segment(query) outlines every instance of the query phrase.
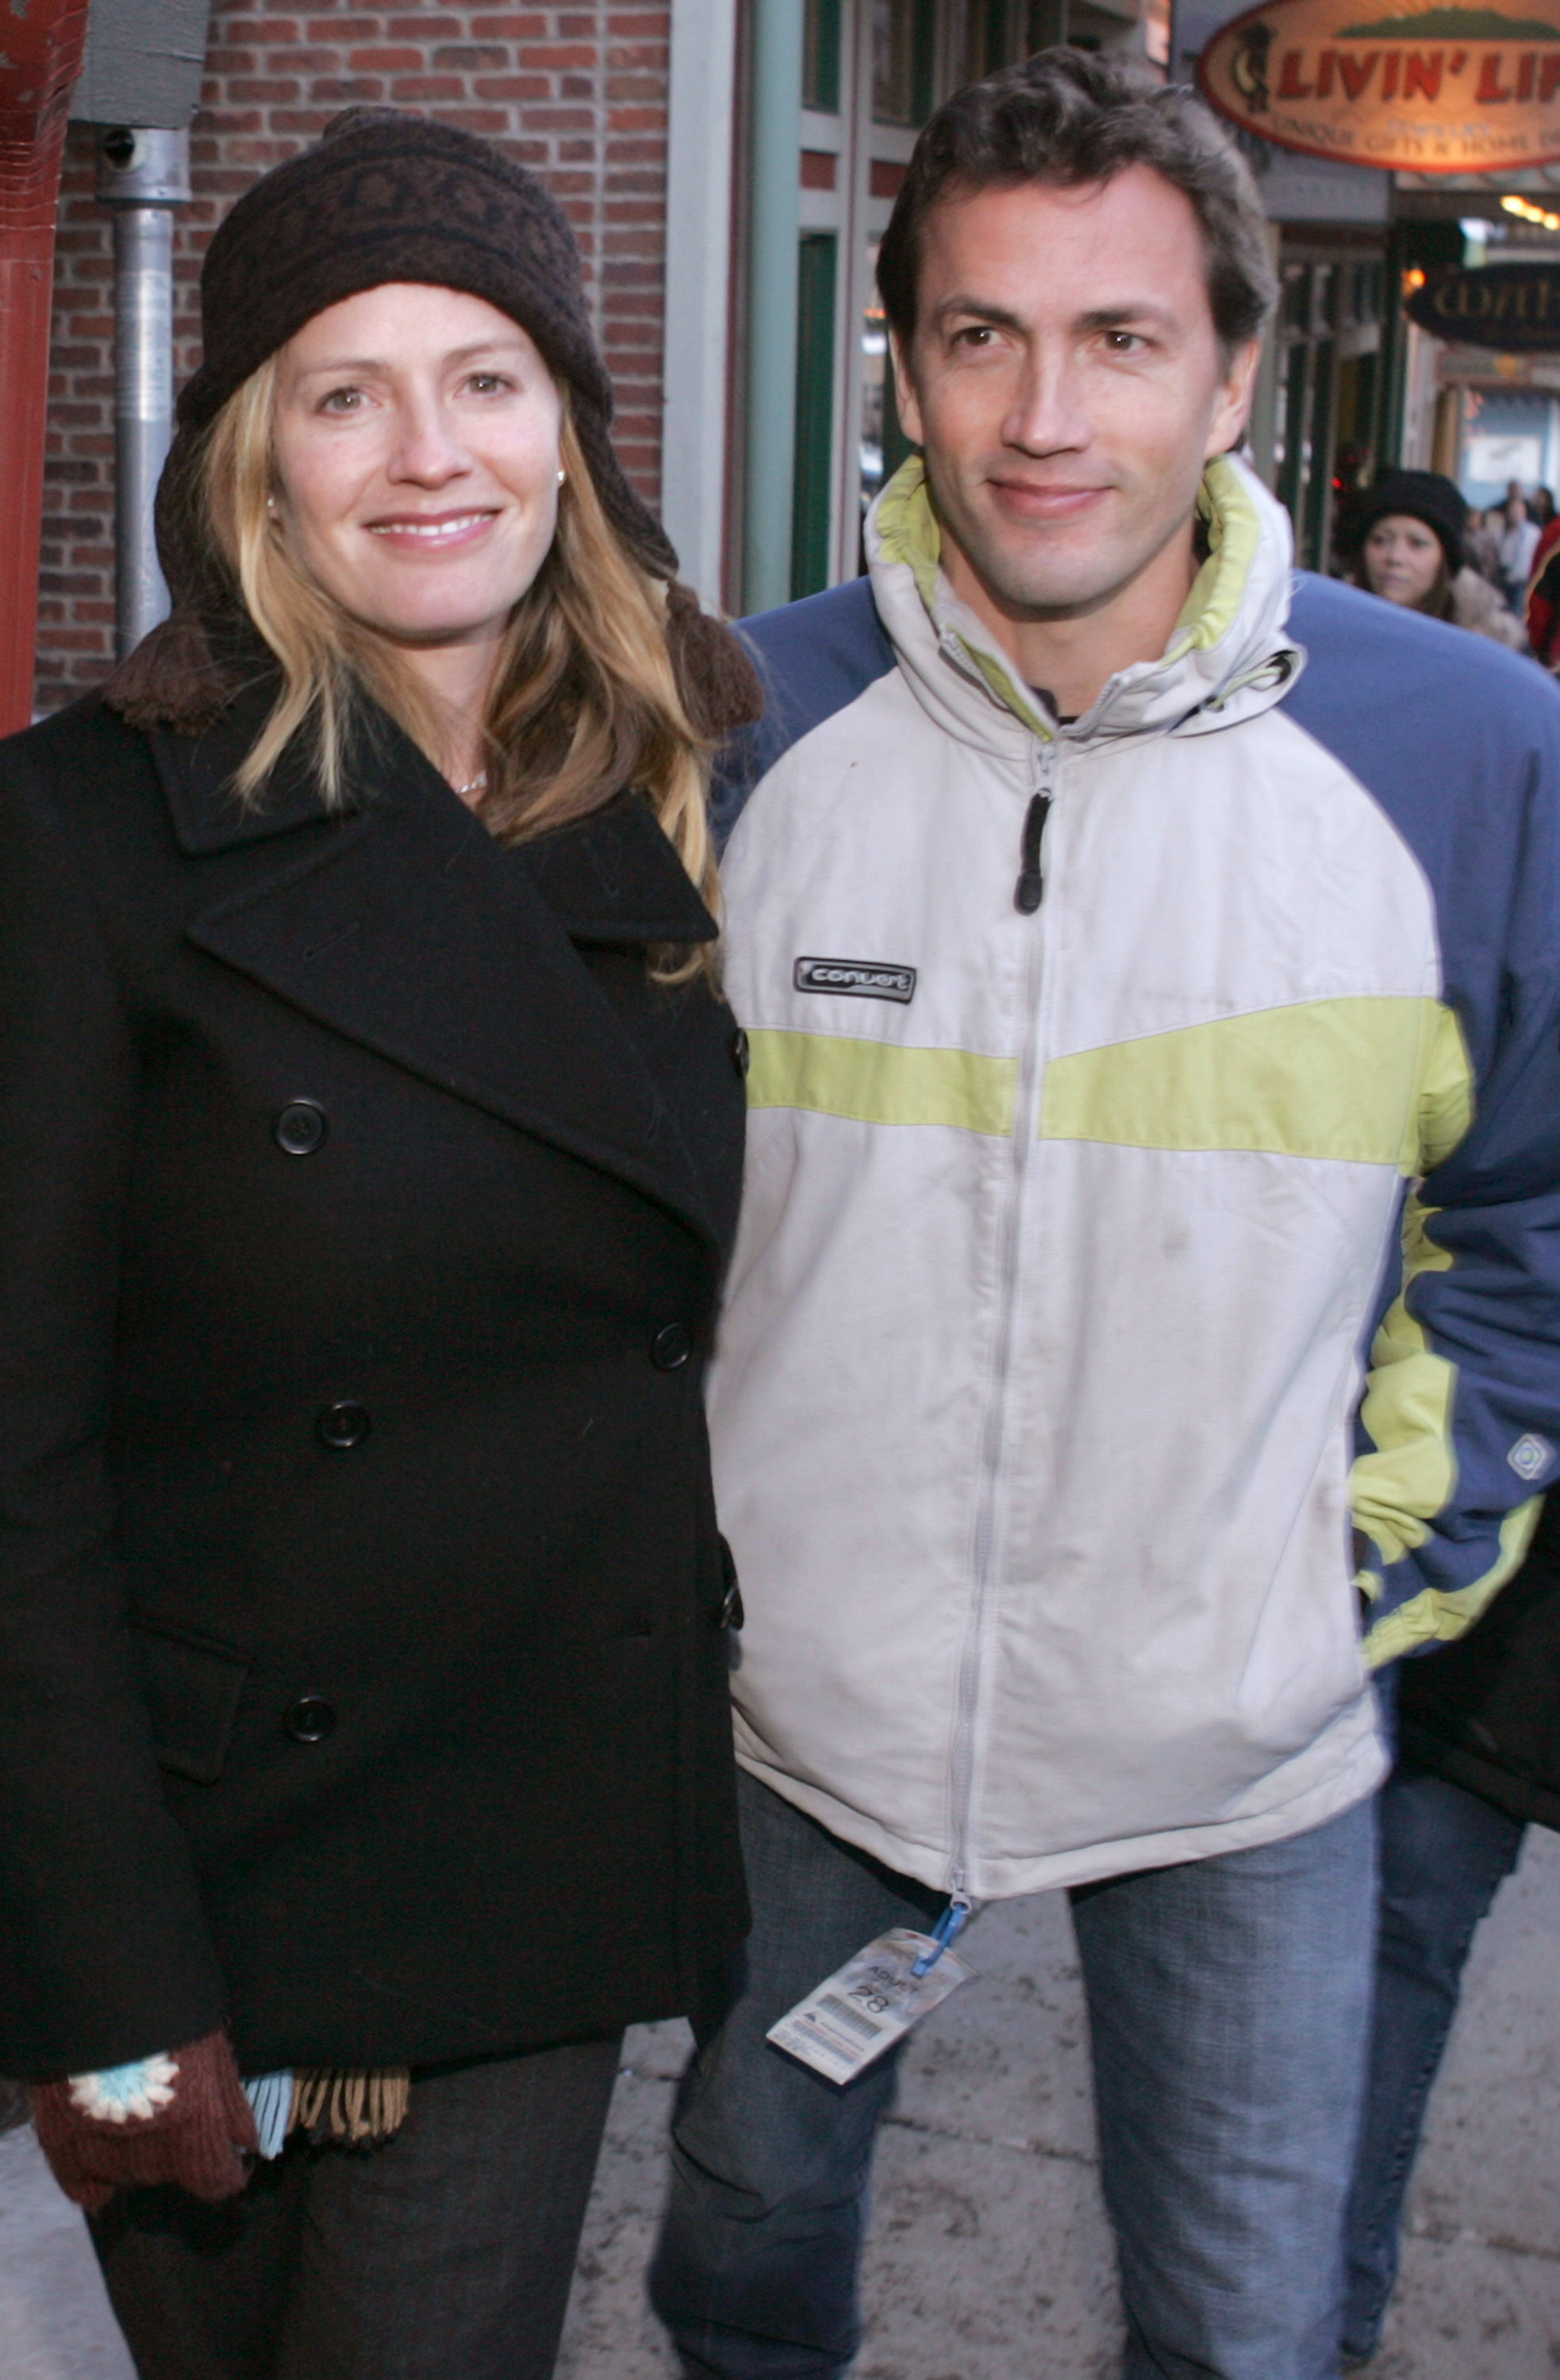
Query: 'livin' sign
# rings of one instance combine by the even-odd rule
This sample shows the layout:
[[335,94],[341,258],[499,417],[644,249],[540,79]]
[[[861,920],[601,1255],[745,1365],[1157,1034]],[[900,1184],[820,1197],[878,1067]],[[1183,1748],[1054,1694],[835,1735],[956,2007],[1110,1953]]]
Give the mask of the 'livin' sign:
[[1512,6],[1380,6],[1380,0],[1270,0],[1219,29],[1200,57],[1198,80],[1213,104],[1244,128],[1285,148],[1379,169],[1452,174],[1514,169],[1560,160],[1560,0],[1513,0]]

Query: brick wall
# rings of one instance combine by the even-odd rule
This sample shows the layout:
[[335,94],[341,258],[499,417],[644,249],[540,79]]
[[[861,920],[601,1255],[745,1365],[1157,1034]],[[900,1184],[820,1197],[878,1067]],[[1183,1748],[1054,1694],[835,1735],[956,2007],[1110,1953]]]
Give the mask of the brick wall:
[[[486,135],[544,176],[568,209],[584,257],[599,329],[618,390],[618,446],[642,492],[654,503],[659,493],[662,382],[663,267],[669,7],[596,5],[554,7],[433,5],[401,10],[321,0],[293,12],[264,0],[216,0],[201,109],[191,128],[193,202],[176,220],[176,371],[185,377],[200,356],[196,285],[201,250],[227,206],[263,170],[307,144],[336,109],[364,100],[407,104]],[[114,652],[114,457],[112,230],[108,213],[93,201],[95,133],[75,126],[68,139],[59,216],[38,643],[37,709],[52,710],[105,674]]]

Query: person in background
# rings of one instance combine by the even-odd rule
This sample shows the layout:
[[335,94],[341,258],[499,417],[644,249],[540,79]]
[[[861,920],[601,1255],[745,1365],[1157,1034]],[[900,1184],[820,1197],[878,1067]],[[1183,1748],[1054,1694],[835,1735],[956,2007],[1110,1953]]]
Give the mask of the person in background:
[[1555,516],[1543,528],[1533,555],[1526,605],[1525,621],[1530,647],[1534,655],[1552,672],[1560,664],[1560,516]]
[[469,133],[389,111],[354,110],[241,197],[210,244],[201,277],[204,347],[159,492],[160,552],[177,607],[105,689],[0,751],[0,2070],[29,2079],[38,2134],[61,2184],[88,2212],[110,2296],[143,2380],[546,2380],[625,2023],[688,2010],[745,1930],[726,1687],[736,1587],[714,1525],[700,1379],[736,1212],[743,1130],[740,1046],[710,970],[709,737],[758,708],[750,665],[674,579],[676,557],[621,470],[571,232],[543,185]]
[[1524,613],[1533,557],[1541,535],[1539,525],[1530,518],[1526,502],[1519,494],[1511,498],[1505,508],[1499,549],[1502,581],[1510,609],[1519,617]]
[[1521,626],[1487,581],[1466,563],[1464,533],[1468,506],[1454,482],[1441,475],[1419,470],[1391,473],[1371,492],[1356,520],[1360,541],[1354,583],[1384,599],[1491,638],[1519,651],[1524,641]]
[[1546,486],[1538,486],[1528,500],[1530,518],[1539,526],[1541,532],[1556,518],[1556,506],[1554,492]]
[[751,1050],[745,1200],[710,1386],[717,1498],[750,1605],[734,1690],[753,1930],[730,1992],[699,2013],[652,2294],[691,2380],[835,2380],[861,2341],[857,2278],[875,2133],[893,2095],[895,2052],[848,2002],[838,2030],[889,2053],[840,2088],[767,2037],[889,1928],[955,1936],[979,1902],[1067,1889],[1088,2004],[1103,2178],[1126,2309],[1126,2380],[1336,2380],[1343,2250],[1375,1965],[1375,1791],[1388,1767],[1369,1669],[1456,1627],[1517,1568],[1560,1442],[1560,704],[1512,652],[1293,566],[1288,516],[1237,457],[1274,286],[1269,225],[1233,139],[1194,98],[1128,60],[1055,47],[953,96],[920,131],[878,259],[908,458],[867,516],[867,576],[746,625],[772,693],[765,719],[722,763],[729,988]]
[[1375,2002],[1364,2115],[1346,2224],[1346,2296],[1342,2342],[1345,2369],[1365,2365],[1376,2353],[1399,2265],[1404,2204],[1430,2097],[1456,2011],[1464,1968],[1478,1928],[1518,1856],[1530,1823],[1560,1829],[1560,1499],[1547,1499],[1527,1564],[1467,1636],[1443,1652],[1400,1664],[1386,1682],[1395,1685],[1398,1760],[1380,1799],[1382,1883]]
[[1465,564],[1494,587],[1500,587],[1499,532],[1491,523],[1499,521],[1500,515],[1468,508],[1462,540]]

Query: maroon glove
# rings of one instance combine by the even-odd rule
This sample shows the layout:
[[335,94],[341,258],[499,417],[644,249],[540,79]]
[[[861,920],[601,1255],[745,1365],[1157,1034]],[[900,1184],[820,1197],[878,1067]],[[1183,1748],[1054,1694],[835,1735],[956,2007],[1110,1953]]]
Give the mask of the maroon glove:
[[248,2178],[240,2153],[259,2146],[254,2119],[225,2034],[213,2033],[183,2048],[108,2071],[30,2086],[31,2113],[41,2144],[64,2193],[91,2214],[101,2210],[116,2190],[172,2183],[210,2203],[240,2192]]

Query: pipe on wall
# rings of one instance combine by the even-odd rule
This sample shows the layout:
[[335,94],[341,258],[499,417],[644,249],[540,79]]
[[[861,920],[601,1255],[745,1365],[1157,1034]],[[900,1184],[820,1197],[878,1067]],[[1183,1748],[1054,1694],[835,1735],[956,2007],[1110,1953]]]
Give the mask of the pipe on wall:
[[673,0],[671,29],[661,517],[681,560],[682,575],[712,609],[720,609],[725,593],[726,407],[728,386],[734,104],[736,96],[737,0]]
[[173,416],[172,264],[173,210],[189,198],[188,133],[164,128],[113,127],[100,140],[97,197],[114,212],[116,271],[116,638],[119,655],[128,653],[168,612],[168,595],[156,553],[153,512],[157,484],[171,442]]
[[795,456],[800,136],[804,11],[799,0],[751,0],[750,148],[742,596],[745,612],[773,608],[790,600]]

